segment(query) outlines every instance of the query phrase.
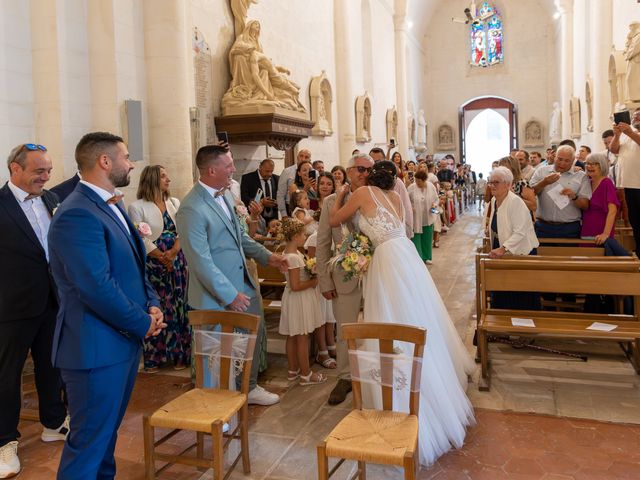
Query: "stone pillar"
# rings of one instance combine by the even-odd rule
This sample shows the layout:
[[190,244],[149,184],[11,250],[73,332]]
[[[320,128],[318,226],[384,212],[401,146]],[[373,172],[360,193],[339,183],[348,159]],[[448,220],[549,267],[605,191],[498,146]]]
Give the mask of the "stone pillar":
[[114,26],[114,0],[90,0],[87,5],[87,29],[89,53],[89,63],[92,104],[91,116],[92,122],[91,131],[107,131],[118,135],[122,134],[117,89],[117,77],[116,50]]
[[46,146],[53,161],[53,168],[48,188],[58,183],[64,179],[63,110],[60,80],[60,64],[58,30],[59,25],[57,12],[59,5],[59,0],[31,0],[30,6],[33,95],[35,126],[35,137],[31,140]]
[[405,161],[410,159],[409,152],[409,137],[408,120],[409,114],[407,106],[407,62],[406,53],[407,45],[406,38],[408,29],[407,25],[406,14],[394,15],[395,41],[396,100],[398,119],[398,137],[396,141],[399,150],[402,156]]
[[337,125],[333,128],[338,133],[339,163],[345,165],[356,145],[355,134],[355,100],[357,95],[362,95],[364,91],[356,93],[353,71],[354,64],[361,63],[356,57],[356,52],[348,45],[352,45],[350,37],[354,28],[350,7],[354,7],[352,0],[334,0],[335,55],[336,61],[336,83]]
[[186,26],[185,3],[173,0],[143,0],[145,59],[147,90],[147,125],[149,145],[149,164],[162,164],[167,169],[172,181],[172,193],[180,197],[187,193],[193,185],[192,172],[192,158],[188,94],[189,85],[187,73],[190,67],[187,57],[190,45],[189,31]]
[[591,71],[593,83],[592,95],[593,99],[593,110],[594,142],[591,146],[594,151],[598,151],[601,145],[600,140],[602,132],[610,127],[612,122],[609,117],[610,111],[610,90],[608,78],[608,67],[613,41],[613,11],[612,0],[599,0],[590,2],[591,29],[593,42],[591,46]]
[[557,2],[559,12],[561,16],[560,20],[561,24],[560,37],[561,47],[560,64],[562,124],[562,139],[570,138],[571,134],[571,117],[570,102],[573,92],[573,0],[561,0]]

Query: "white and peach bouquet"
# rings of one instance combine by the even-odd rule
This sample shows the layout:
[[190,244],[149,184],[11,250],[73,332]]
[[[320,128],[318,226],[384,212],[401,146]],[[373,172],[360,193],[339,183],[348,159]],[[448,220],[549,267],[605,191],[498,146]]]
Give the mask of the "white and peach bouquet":
[[361,232],[357,231],[350,232],[343,227],[343,240],[336,248],[337,254],[330,260],[329,264],[330,268],[335,269],[338,265],[345,271],[344,282],[355,278],[362,279],[368,268],[373,255],[374,249],[369,238]]

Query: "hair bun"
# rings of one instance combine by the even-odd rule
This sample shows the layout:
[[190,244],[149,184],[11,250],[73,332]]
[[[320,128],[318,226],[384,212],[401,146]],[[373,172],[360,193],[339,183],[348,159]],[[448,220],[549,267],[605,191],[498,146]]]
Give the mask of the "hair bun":
[[374,164],[367,179],[367,183],[370,185],[375,186],[384,190],[391,190],[395,184],[397,172],[396,166],[392,162],[384,160],[386,161],[381,161]]

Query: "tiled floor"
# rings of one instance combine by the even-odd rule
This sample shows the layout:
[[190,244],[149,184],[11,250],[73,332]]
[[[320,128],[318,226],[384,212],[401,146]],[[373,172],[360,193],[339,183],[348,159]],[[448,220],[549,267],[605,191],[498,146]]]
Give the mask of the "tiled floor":
[[[640,425],[640,406],[639,380],[617,347],[566,343],[563,348],[592,352],[587,363],[492,343],[493,379],[491,392],[478,392],[475,376],[467,391],[476,409],[477,426],[470,428],[463,448],[446,454],[434,465],[420,472],[420,479],[452,479],[493,480],[510,479],[579,480],[640,479]],[[276,406],[252,408],[251,446],[252,474],[245,478],[240,467],[232,474],[231,479],[247,478],[280,480],[316,478],[315,446],[350,409],[350,401],[337,407],[329,407],[325,401],[336,379],[332,376],[326,385],[308,387],[292,386],[285,380],[286,370],[283,357],[272,357],[270,368],[260,380],[270,389],[282,395],[282,402]],[[480,229],[478,216],[465,214],[441,241],[441,248],[434,250],[434,264],[430,269],[459,332],[472,351],[474,300],[474,267],[472,254]],[[169,370],[155,375],[141,374],[121,430],[117,447],[118,479],[144,479],[141,421],[142,414],[159,406],[188,388],[188,379]],[[39,441],[40,425],[32,422],[21,422],[22,435],[19,452],[24,468],[19,479],[46,480],[54,478],[61,449],[60,444],[44,444]],[[212,479],[211,474],[184,467],[171,467],[158,478],[181,480]],[[402,478],[401,472],[370,465],[368,479]],[[179,435],[172,439],[173,448],[187,444],[191,438]],[[335,478],[344,479],[352,466],[344,465]]]

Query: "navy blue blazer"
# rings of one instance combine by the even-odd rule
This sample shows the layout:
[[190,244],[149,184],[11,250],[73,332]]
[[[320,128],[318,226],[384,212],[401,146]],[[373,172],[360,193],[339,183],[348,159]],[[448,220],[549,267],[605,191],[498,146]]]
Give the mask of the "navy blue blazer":
[[53,342],[52,361],[56,367],[68,369],[88,369],[111,365],[129,360],[140,352],[141,342],[148,330],[150,321],[147,308],[160,305],[156,294],[145,275],[146,254],[143,243],[127,214],[121,209],[130,229],[130,234],[106,202],[86,185],[79,183],[76,188],[59,207],[52,219],[48,238],[51,268],[58,288],[60,306]]
[[64,201],[74,190],[80,180],[79,174],[78,176],[77,172],[74,176],[58,184],[49,190],[54,193],[58,196],[60,202]]
[[[50,296],[55,297],[55,289],[45,252],[32,227],[9,187],[6,183],[0,190],[0,322],[8,322],[35,317],[42,314],[48,306]],[[58,197],[45,189],[42,196],[44,204],[51,215],[59,204]]]

